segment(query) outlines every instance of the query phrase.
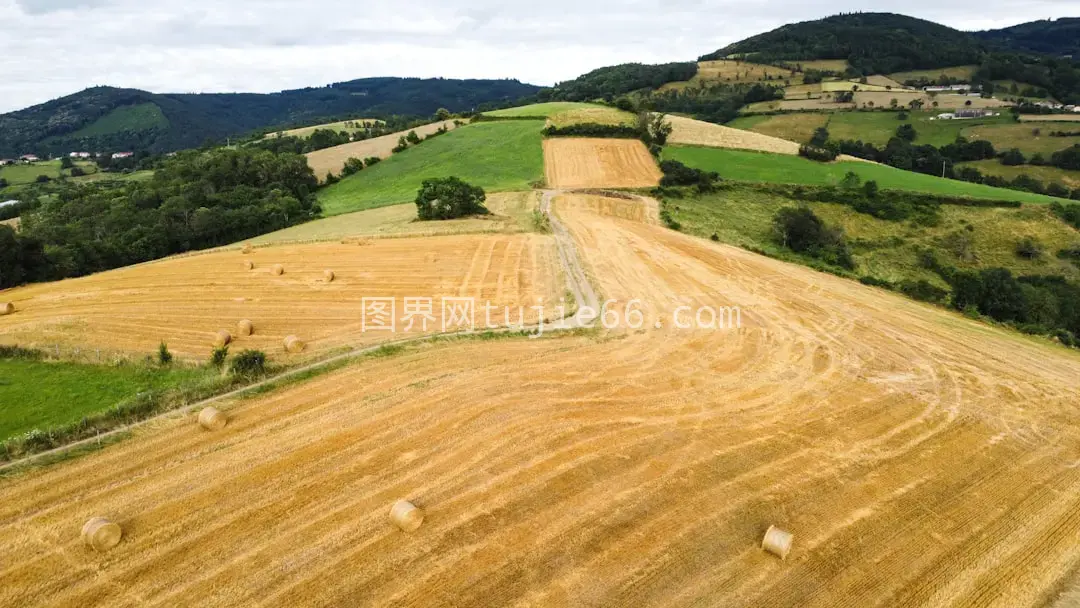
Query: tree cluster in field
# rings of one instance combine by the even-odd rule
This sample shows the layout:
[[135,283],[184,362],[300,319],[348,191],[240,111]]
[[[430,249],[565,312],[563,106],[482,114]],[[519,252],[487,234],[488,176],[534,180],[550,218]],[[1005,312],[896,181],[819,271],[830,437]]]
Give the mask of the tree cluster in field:
[[810,160],[821,162],[832,162],[839,156],[839,152],[826,147],[821,147],[814,145],[805,144],[800,146],[799,151],[799,155]]
[[326,128],[314,130],[308,137],[288,136],[282,135],[273,137],[254,139],[245,145],[267,150],[278,153],[286,152],[302,154],[353,142],[361,141],[415,128],[430,123],[429,119],[416,119],[394,116],[384,122],[366,122],[362,127],[351,131],[347,130],[336,131]]
[[584,137],[617,138],[636,139],[641,137],[642,133],[638,126],[592,123],[578,123],[560,127],[553,125],[546,126],[541,133],[547,137]]
[[664,188],[694,186],[701,192],[711,192],[717,183],[721,181],[720,175],[716,172],[708,172],[689,167],[679,161],[671,160],[662,160],[659,165],[663,175],[660,181],[660,186]]
[[481,187],[471,185],[456,177],[424,179],[415,199],[418,219],[423,221],[453,219],[475,215],[485,215],[489,213],[484,204],[487,196]]
[[68,184],[33,201],[31,210],[23,215],[19,233],[0,225],[0,287],[9,287],[25,282],[63,279],[147,261],[182,252],[218,246],[277,230],[314,218],[320,211],[313,196],[318,184],[304,157],[292,154],[276,154],[262,150],[240,148],[182,152],[162,162],[151,180],[134,183]]
[[795,252],[821,260],[826,263],[847,269],[854,269],[854,261],[842,229],[835,226],[829,226],[806,206],[781,208],[773,217],[773,233],[777,243]]

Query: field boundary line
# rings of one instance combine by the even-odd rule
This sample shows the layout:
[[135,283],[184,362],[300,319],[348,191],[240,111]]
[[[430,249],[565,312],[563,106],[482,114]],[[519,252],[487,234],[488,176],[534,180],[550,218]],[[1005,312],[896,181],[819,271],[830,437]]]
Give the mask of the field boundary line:
[[471,330],[438,333],[386,342],[353,350],[308,364],[233,390],[143,419],[84,439],[8,462],[0,465],[0,473],[23,467],[50,456],[57,456],[76,449],[90,447],[165,418],[188,416],[196,410],[244,395],[289,379],[356,358],[372,354],[382,349],[436,341],[443,338],[481,335],[486,333],[499,334],[518,332],[526,333],[544,327],[553,332],[571,331],[588,327],[596,318],[599,307],[598,298],[581,265],[577,251],[570,233],[551,211],[551,199],[561,191],[544,190],[541,205],[541,211],[549,217],[555,239],[559,259],[564,271],[569,289],[574,296],[576,306],[572,315],[526,326],[505,326],[481,331]]

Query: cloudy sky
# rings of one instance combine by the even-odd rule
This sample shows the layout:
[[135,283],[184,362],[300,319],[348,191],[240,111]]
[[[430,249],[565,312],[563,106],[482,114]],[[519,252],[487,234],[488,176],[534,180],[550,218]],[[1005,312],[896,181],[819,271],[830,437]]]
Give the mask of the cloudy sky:
[[[352,2],[321,0],[0,0],[0,112],[15,110],[96,85],[110,85],[166,92],[274,91],[372,76],[512,78],[543,85],[569,79],[594,68],[618,63],[688,60],[737,40],[790,22],[818,18],[839,12],[885,10],[888,4],[843,0],[628,0],[619,2],[586,0],[507,1],[503,0],[411,0]],[[903,5],[903,12],[966,30],[1002,27],[1036,19],[1080,15],[1080,0],[992,0],[975,3],[911,0]]]

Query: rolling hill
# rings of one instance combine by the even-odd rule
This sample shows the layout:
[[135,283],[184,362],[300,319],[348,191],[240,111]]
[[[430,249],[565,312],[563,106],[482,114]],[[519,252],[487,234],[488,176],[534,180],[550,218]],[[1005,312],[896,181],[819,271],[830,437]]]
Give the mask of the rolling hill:
[[976,37],[998,48],[1009,50],[1065,56],[1080,57],[1080,18],[1063,18],[1055,20],[1040,20],[997,30],[974,32]]
[[540,88],[513,80],[465,80],[398,78],[371,78],[269,94],[157,94],[135,89],[96,87],[23,110],[0,115],[0,156],[61,154],[77,149],[108,151],[143,149],[159,153],[194,147],[270,127],[287,127],[340,117],[363,115],[367,118],[393,114],[427,116],[444,107],[454,112],[473,110],[486,104],[505,103],[535,94]]

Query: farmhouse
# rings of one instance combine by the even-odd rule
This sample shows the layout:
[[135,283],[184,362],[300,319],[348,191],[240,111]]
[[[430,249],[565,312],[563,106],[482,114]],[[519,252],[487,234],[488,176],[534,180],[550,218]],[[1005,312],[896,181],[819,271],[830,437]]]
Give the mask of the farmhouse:
[[87,159],[92,155],[88,152],[71,152],[69,155],[70,158],[74,158]]
[[948,86],[930,86],[924,87],[924,91],[928,92],[934,92],[938,93],[945,92],[967,92],[971,90],[971,85],[950,85]]
[[120,159],[132,157],[135,154],[132,152],[118,152],[112,154],[111,157],[113,159]]
[[0,167],[8,165],[12,165],[16,163],[17,161],[13,159],[0,159]]
[[20,156],[19,160],[25,163],[31,163],[38,162],[40,159],[35,155],[29,154]]

